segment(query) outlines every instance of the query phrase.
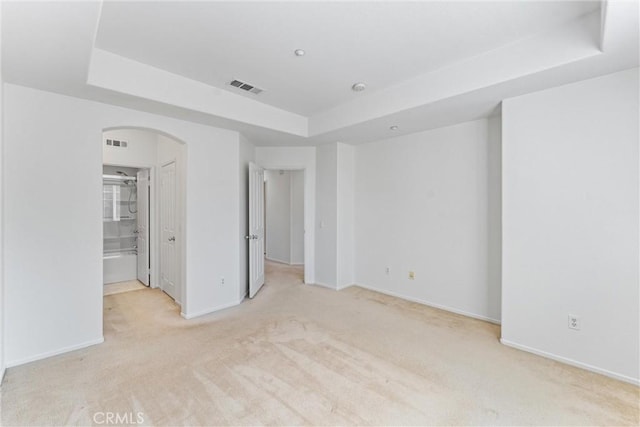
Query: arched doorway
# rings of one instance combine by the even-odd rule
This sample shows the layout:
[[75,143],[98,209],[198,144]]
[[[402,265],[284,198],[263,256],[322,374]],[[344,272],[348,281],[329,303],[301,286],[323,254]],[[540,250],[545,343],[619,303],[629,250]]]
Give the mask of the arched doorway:
[[185,200],[186,144],[171,135],[152,129],[122,126],[103,130],[102,142],[103,206],[103,285],[106,293],[116,293],[148,287],[161,290],[168,295],[180,306],[185,302],[186,291],[185,270],[185,233],[186,205]]

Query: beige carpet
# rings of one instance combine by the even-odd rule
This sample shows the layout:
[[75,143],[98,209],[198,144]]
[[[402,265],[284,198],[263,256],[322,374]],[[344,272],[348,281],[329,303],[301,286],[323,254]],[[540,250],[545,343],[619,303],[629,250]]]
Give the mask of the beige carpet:
[[144,284],[137,280],[130,280],[132,281],[127,281],[107,284],[103,285],[103,294],[104,296],[117,294],[120,293],[144,289],[148,288]]
[[[357,288],[337,292],[318,287],[301,285],[301,269],[269,263],[267,284],[254,300],[246,300],[241,306],[191,321],[180,318],[178,307],[161,291],[150,289],[105,297],[105,344],[7,370],[2,392],[2,425],[88,425],[96,413],[113,412],[125,416],[140,412],[146,425],[479,425],[638,425],[639,388],[504,346],[498,342],[500,327]],[[104,422],[101,414],[95,420]]]

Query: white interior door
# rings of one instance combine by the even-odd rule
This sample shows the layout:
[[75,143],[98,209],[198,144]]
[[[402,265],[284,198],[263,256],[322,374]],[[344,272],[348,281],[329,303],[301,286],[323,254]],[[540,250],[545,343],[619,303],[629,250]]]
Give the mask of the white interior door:
[[160,239],[161,243],[160,254],[160,286],[162,290],[176,300],[178,295],[178,264],[176,238],[176,172],[175,161],[161,167],[160,188],[160,224],[161,228]]
[[250,162],[249,169],[249,235],[245,237],[249,240],[249,297],[253,298],[265,282],[264,268],[264,239],[265,235],[264,214],[264,170],[255,164]]
[[137,172],[137,276],[138,280],[148,286],[150,285],[150,262],[149,218],[150,194],[149,169],[143,169]]

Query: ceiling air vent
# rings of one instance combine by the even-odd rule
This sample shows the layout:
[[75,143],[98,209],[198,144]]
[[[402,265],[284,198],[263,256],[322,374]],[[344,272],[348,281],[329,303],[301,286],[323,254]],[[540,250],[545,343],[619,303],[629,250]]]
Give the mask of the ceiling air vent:
[[117,140],[107,139],[106,141],[106,145],[108,146],[112,146],[117,147],[126,148],[128,144],[128,142],[123,140]]
[[254,94],[258,94],[262,92],[263,90],[256,87],[248,83],[237,80],[234,80],[229,83],[232,86],[243,90]]

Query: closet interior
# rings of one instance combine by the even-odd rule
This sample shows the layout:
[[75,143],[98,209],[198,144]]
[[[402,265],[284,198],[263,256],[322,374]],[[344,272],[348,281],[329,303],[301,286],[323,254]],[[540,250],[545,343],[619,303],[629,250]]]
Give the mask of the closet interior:
[[144,226],[149,223],[148,170],[125,167],[104,165],[103,170],[103,281],[106,284],[138,280],[149,287],[149,248],[148,227]]

